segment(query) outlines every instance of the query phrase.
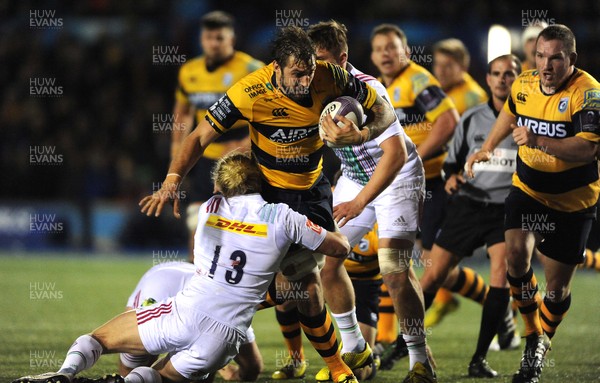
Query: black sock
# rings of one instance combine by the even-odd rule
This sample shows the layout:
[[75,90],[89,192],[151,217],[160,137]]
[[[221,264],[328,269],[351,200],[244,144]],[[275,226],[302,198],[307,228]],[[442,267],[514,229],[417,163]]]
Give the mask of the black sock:
[[424,297],[425,310],[426,310],[431,307],[432,304],[436,295],[436,293],[430,294],[432,293],[424,292],[423,291]]
[[503,319],[509,303],[510,297],[510,292],[509,288],[502,288],[490,287],[488,294],[483,306],[480,328],[476,351],[473,357],[474,359],[478,356],[486,356],[490,344],[498,329],[499,324]]

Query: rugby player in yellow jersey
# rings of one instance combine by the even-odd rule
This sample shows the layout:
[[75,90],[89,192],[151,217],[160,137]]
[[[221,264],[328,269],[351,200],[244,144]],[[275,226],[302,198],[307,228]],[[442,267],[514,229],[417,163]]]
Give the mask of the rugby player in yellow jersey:
[[[340,117],[344,125],[339,128],[328,115],[322,123],[326,139],[336,145],[361,144],[379,135],[397,119],[388,103],[371,88],[338,66],[316,60],[314,47],[305,31],[297,27],[282,28],[273,42],[273,62],[235,83],[219,101],[210,107],[205,117],[191,134],[187,136],[171,165],[160,190],[139,202],[148,215],[159,215],[167,202],[173,201],[174,214],[178,217],[180,204],[177,191],[182,179],[189,171],[209,144],[240,120],[249,121],[252,150],[258,160],[263,179],[262,196],[269,202],[286,202],[292,209],[305,213],[313,222],[329,229],[335,229],[329,181],[322,175],[322,149],[324,144],[318,133],[320,113],[325,105],[333,99],[342,95],[354,97],[375,117],[360,130],[350,120]],[[299,292],[308,292],[309,298],[297,300],[300,321],[304,332],[330,369],[334,382],[355,382],[356,378],[342,360],[331,319],[324,306],[318,270],[318,255],[304,249],[292,248],[281,264],[281,271]]]
[[[538,383],[543,366],[545,356],[550,346],[550,340],[570,307],[571,299],[570,284],[577,265],[583,261],[587,237],[596,214],[596,206],[600,191],[597,155],[600,138],[600,84],[591,75],[574,66],[577,58],[575,37],[568,27],[559,24],[549,26],[539,33],[536,43],[536,69],[522,73],[513,84],[510,95],[482,149],[469,157],[466,165],[467,175],[473,176],[472,165],[477,162],[489,160],[495,147],[510,134],[518,145],[517,170],[513,177],[513,185],[505,203],[505,234],[508,268],[507,276],[513,296],[525,323],[526,343],[520,367],[513,377],[513,383],[529,382]],[[534,248],[546,257],[543,265],[547,287],[545,296],[542,301],[531,263]],[[536,243],[535,236],[543,240]]]
[[470,63],[470,55],[463,43],[459,39],[451,38],[436,42],[433,47],[433,74],[440,83],[443,90],[453,101],[460,116],[468,109],[487,101],[488,97],[484,89],[471,77],[467,71]]
[[[234,48],[235,41],[234,18],[229,14],[222,11],[214,11],[204,15],[201,19],[200,43],[203,54],[185,63],[179,71],[178,84],[175,95],[174,118],[171,146],[171,159],[175,157],[183,141],[198,121],[204,118],[207,109],[213,104],[236,82],[248,74],[263,66],[262,62]],[[249,148],[250,142],[248,135],[247,122],[241,122],[233,129],[220,137],[205,150],[189,180],[187,197],[189,202],[186,211],[186,221],[189,231],[189,259],[193,262],[193,245],[199,206],[213,195],[213,185],[209,174],[217,160],[235,148]]]

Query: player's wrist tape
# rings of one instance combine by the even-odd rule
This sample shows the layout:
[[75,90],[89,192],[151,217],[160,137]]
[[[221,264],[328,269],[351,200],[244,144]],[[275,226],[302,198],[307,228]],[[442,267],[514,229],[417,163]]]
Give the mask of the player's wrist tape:
[[176,176],[180,178],[181,180],[182,176],[180,174],[176,173],[169,173],[165,176],[167,177],[172,176]]

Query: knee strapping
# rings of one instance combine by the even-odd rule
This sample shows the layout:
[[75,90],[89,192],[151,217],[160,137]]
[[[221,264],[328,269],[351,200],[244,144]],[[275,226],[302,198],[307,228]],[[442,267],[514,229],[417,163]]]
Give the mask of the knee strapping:
[[378,252],[378,256],[381,275],[384,275],[394,273],[402,273],[408,271],[410,268],[412,249],[379,248]]

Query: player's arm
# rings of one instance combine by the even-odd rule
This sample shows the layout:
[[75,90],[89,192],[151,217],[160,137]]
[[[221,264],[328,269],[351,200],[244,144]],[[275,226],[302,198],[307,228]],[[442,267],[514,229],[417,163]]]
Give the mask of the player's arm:
[[208,145],[218,137],[219,135],[206,120],[202,120],[198,125],[184,140],[181,145],[180,149],[175,157],[171,162],[169,169],[159,191],[143,198],[140,202],[141,212],[149,216],[153,214],[159,217],[166,202],[173,201],[173,212],[176,217],[180,219],[179,202],[179,195],[178,190],[182,180],[185,176],[198,160]]
[[322,125],[330,142],[337,146],[358,145],[377,137],[396,120],[396,115],[390,104],[378,94],[374,88],[354,76],[337,65],[331,64],[327,64],[333,76],[336,85],[343,95],[350,96],[356,99],[373,118],[371,122],[368,123],[360,130],[349,120],[342,116],[339,116],[339,120],[345,124],[340,128],[334,123],[330,116],[326,116],[323,121]]
[[455,108],[450,108],[439,115],[432,124],[431,129],[427,137],[416,149],[423,160],[435,157],[445,146],[453,135],[455,127],[459,119],[458,113]]
[[314,250],[319,253],[338,258],[344,258],[350,253],[351,249],[350,245],[348,241],[347,237],[340,232],[331,232],[327,231],[324,241]]
[[171,159],[174,159],[183,141],[189,134],[193,125],[195,109],[191,104],[176,98],[173,114],[174,112],[174,124],[171,136]]
[[370,108],[366,108],[374,117],[372,121],[359,130],[353,122],[343,116],[337,116],[337,119],[343,123],[344,127],[339,127],[333,120],[330,115],[326,115],[322,122],[322,126],[327,136],[327,140],[336,146],[359,145],[377,137],[391,125],[396,118],[395,114],[389,103],[380,96],[375,93],[375,98],[373,103]]
[[497,119],[488,136],[482,146],[481,150],[469,156],[465,165],[465,170],[468,177],[473,178],[474,174],[472,168],[473,164],[477,162],[483,162],[488,161],[491,159],[493,151],[501,141],[505,139],[512,131],[511,125],[516,124],[516,117],[502,108]]
[[334,206],[333,214],[334,218],[341,228],[345,223],[359,215],[363,211],[365,207],[387,188],[395,178],[397,174],[408,159],[406,145],[402,136],[393,136],[386,139],[378,145],[383,149],[383,154],[370,179],[353,200]]
[[600,110],[585,109],[573,115],[573,127],[576,134],[575,136],[559,139],[537,135],[525,126],[519,127],[515,125],[511,125],[513,137],[515,141],[518,145],[524,145],[532,147],[541,147],[546,153],[568,162],[590,162],[595,160],[598,149],[598,143],[600,140]]
[[445,190],[449,195],[457,192],[461,185],[465,183],[464,175],[462,175],[463,167],[466,162],[468,154],[470,150],[465,136],[468,129],[464,125],[470,123],[470,118],[465,120],[464,115],[459,122],[453,136],[452,141],[449,147],[448,154],[443,164],[442,171],[443,178],[445,179]]

